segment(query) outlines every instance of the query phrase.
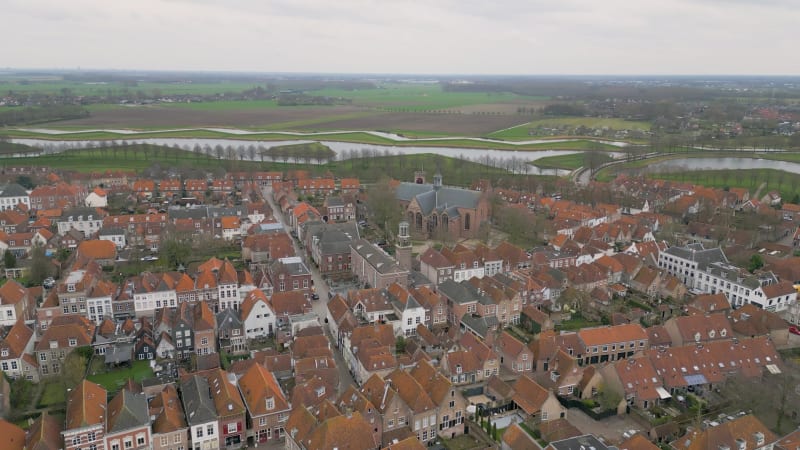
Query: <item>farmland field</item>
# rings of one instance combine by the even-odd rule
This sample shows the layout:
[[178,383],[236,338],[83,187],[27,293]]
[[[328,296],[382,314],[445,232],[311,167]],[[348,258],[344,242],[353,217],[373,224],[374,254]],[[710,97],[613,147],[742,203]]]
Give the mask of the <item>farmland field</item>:
[[556,118],[537,119],[514,127],[491,133],[489,137],[514,140],[531,139],[530,130],[540,127],[546,128],[573,127],[583,126],[589,128],[599,129],[606,128],[613,130],[617,130],[634,129],[646,131],[650,129],[650,124],[646,122],[636,121],[628,121],[623,119],[613,118],[577,117],[562,117]]

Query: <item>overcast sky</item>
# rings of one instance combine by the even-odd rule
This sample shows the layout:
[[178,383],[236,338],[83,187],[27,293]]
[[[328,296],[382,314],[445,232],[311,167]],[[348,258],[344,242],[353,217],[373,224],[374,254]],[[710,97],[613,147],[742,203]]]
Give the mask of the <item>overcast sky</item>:
[[294,0],[3,0],[0,4],[3,20],[3,42],[0,46],[0,66],[24,68],[207,70],[286,72],[513,74],[743,74],[800,75],[800,8],[797,0]]

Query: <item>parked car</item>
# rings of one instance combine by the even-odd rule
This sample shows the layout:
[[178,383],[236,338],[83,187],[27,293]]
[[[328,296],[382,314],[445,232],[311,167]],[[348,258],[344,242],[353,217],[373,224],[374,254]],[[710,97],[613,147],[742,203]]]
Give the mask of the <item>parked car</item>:
[[800,335],[800,328],[798,328],[798,326],[793,325],[789,327],[789,332],[793,334]]
[[314,300],[319,300],[320,296],[319,298],[319,295],[315,292],[311,294],[311,299]]

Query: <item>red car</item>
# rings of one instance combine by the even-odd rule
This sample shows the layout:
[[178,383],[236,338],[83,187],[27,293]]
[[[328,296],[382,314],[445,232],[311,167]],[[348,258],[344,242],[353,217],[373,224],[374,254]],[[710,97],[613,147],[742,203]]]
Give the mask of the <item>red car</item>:
[[800,328],[799,328],[796,326],[793,325],[789,327],[789,332],[793,334],[800,335]]

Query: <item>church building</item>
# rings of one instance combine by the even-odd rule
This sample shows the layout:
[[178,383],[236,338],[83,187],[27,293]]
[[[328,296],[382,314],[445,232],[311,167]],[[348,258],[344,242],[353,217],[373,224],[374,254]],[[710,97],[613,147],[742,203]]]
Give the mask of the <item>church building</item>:
[[405,211],[405,216],[410,226],[410,231],[415,235],[429,238],[440,239],[446,236],[458,239],[476,237],[482,223],[489,221],[490,207],[489,197],[491,193],[491,188],[483,191],[476,191],[460,188],[443,186],[442,175],[438,172],[434,175],[433,184],[425,184],[424,173],[418,172],[415,176],[415,183],[403,182],[396,187],[395,194]]

